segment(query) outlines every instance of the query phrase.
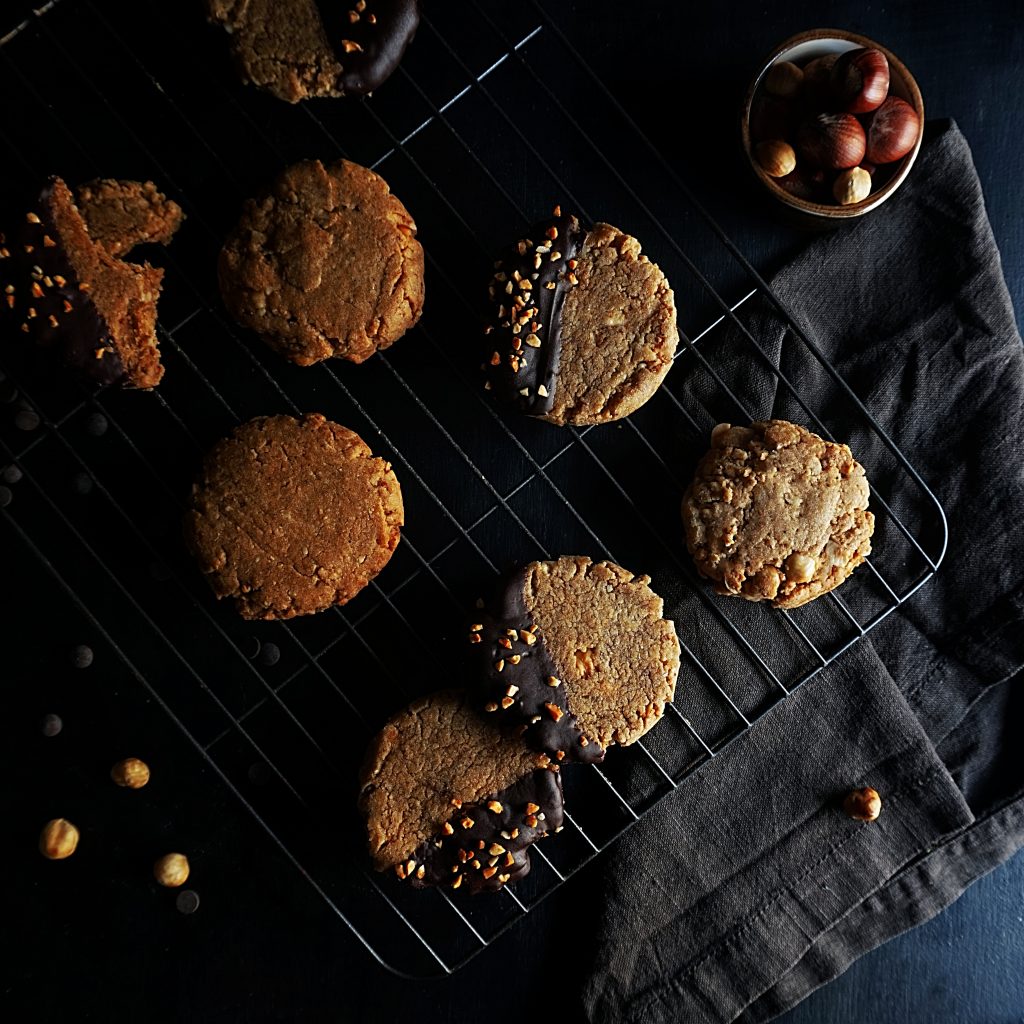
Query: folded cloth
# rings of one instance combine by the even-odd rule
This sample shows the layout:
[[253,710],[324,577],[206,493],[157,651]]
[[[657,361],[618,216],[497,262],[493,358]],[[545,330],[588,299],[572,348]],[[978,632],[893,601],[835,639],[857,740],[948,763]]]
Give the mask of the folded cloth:
[[[949,522],[949,549],[938,575],[846,653],[773,709],[639,822],[612,851],[597,958],[584,988],[584,1004],[592,1021],[695,1022],[764,1021],[786,1010],[883,941],[934,916],[974,881],[1024,845],[1024,761],[1010,749],[1024,722],[1024,702],[1018,682],[1024,652],[1024,356],[969,148],[955,124],[931,123],[914,172],[892,201],[848,230],[818,240],[773,279],[772,289],[795,320],[835,365],[938,495]],[[725,343],[709,355],[756,415],[806,418],[782,388],[744,381],[744,366]],[[797,341],[766,303],[747,320],[760,345],[782,369],[792,368]],[[883,815],[872,825],[855,824],[838,807],[845,791],[869,783],[884,796]],[[803,370],[798,386],[821,397],[835,382]],[[668,611],[688,631],[681,593],[667,598]],[[687,711],[686,669],[676,702]],[[875,550],[888,541],[881,515]],[[835,433],[859,454],[858,439]]]

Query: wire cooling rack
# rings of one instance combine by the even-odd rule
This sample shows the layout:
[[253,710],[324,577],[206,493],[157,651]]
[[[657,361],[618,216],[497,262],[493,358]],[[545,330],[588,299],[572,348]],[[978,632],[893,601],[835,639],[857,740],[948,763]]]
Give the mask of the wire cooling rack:
[[[59,375],[39,374],[0,346],[0,452],[4,530],[32,548],[282,851],[373,955],[398,972],[419,975],[455,970],[769,711],[901,604],[935,572],[945,550],[945,519],[931,492],[857,397],[629,118],[553,19],[534,2],[511,5],[434,5],[396,77],[368,101],[286,105],[240,85],[232,75],[222,34],[168,5],[149,5],[143,18],[126,0],[64,0],[7,37],[0,49],[0,89],[17,115],[0,123],[10,185],[26,187],[53,172],[73,183],[97,176],[152,178],[183,204],[189,220],[171,247],[153,258],[168,269],[159,330],[167,377],[153,394],[88,389]],[[410,890],[370,871],[354,806],[355,772],[367,738],[414,692],[449,685],[435,653],[460,640],[472,600],[507,566],[565,553],[587,553],[651,575],[680,631],[684,655],[676,704],[642,743],[611,752],[604,766],[566,770],[567,828],[535,851],[531,876],[490,899]],[[307,619],[252,625],[216,603],[180,548],[179,516],[201,454],[240,420],[259,414],[316,410],[355,429],[397,469],[409,524],[387,570],[349,605]],[[684,329],[678,363],[655,398],[625,423],[581,430],[554,428],[495,410],[480,386],[478,316],[493,253],[559,202],[587,218],[608,220],[639,237],[675,287]],[[216,295],[216,253],[242,202],[294,159],[343,155],[379,170],[416,217],[427,255],[427,307],[421,324],[392,349],[365,363],[295,368],[229,321]],[[792,613],[715,597],[698,579],[682,545],[678,499],[716,421],[743,422],[775,412],[851,444],[873,483],[875,554],[840,591]],[[748,294],[726,302],[696,256],[721,249],[746,282]],[[768,308],[784,325],[776,337],[750,328]]]

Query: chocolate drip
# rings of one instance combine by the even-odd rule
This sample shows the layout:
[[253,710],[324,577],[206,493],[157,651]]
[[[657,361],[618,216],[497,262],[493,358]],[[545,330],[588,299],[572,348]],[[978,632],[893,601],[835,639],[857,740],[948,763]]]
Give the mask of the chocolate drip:
[[528,745],[560,761],[598,763],[604,760],[605,750],[600,744],[584,735],[575,716],[569,708],[567,695],[541,633],[526,610],[524,594],[526,578],[525,570],[517,570],[501,586],[492,605],[481,612],[479,621],[471,627],[470,639],[477,653],[485,711],[503,721],[518,722]]
[[551,410],[558,378],[561,348],[561,310],[567,290],[575,284],[576,259],[587,233],[574,215],[563,215],[557,207],[553,218],[536,225],[530,238],[520,239],[498,263],[490,285],[489,295],[496,308],[494,323],[487,328],[489,346],[485,386],[529,415],[541,416]]
[[477,803],[462,805],[438,835],[420,845],[410,859],[397,865],[395,870],[399,878],[409,880],[415,888],[444,885],[454,889],[463,888],[473,893],[496,890],[527,875],[530,869],[529,846],[549,833],[559,831],[563,823],[563,802],[561,781],[556,769],[540,769],[530,773],[505,790]]
[[321,0],[318,4],[326,33],[343,69],[338,81],[346,95],[365,95],[379,87],[396,69],[419,24],[420,14],[418,0]]
[[0,313],[7,322],[12,340],[24,334],[42,347],[57,350],[64,361],[92,380],[104,385],[122,384],[128,381],[124,366],[110,338],[110,328],[89,296],[87,284],[79,282],[51,213],[53,181],[40,194],[36,210],[29,212],[18,231],[0,235]]

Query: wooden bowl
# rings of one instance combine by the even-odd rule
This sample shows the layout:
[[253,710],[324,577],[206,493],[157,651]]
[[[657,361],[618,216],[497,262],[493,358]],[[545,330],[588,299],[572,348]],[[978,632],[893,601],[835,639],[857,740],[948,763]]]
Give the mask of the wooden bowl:
[[[792,36],[774,48],[751,83],[745,100],[741,127],[743,147],[753,173],[763,186],[776,200],[825,226],[827,221],[839,221],[860,216],[876,208],[893,195],[908,175],[920,149],[924,120],[924,104],[917,83],[905,65],[888,49],[867,37],[840,29],[814,29]],[[916,111],[921,127],[914,148],[897,162],[884,166],[890,171],[884,182],[861,202],[844,206],[807,200],[792,194],[764,171],[754,158],[750,124],[751,108],[766,73],[776,62],[789,61],[802,65],[815,58],[831,53],[840,53],[859,48],[873,48],[881,51],[887,58],[890,69],[890,93],[908,102]]]

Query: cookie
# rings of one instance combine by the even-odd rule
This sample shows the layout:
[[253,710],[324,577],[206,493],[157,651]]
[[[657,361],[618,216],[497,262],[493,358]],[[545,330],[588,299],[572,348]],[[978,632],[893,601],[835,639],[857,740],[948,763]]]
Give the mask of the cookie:
[[399,485],[388,463],[373,454],[356,433],[315,413],[299,420],[287,415],[259,417],[237,427],[230,437],[217,443],[206,457],[185,520],[185,540],[218,598],[232,597],[243,619],[286,619],[347,603],[383,569],[399,542],[404,510]]
[[360,363],[379,350],[387,348],[419,320],[423,303],[423,253],[412,217],[378,174],[344,159],[326,167],[314,159],[287,168],[264,198],[247,201],[239,223],[224,245],[219,260],[220,287],[226,306],[239,322],[259,333],[272,348],[302,367],[336,356]]
[[592,562],[589,558],[577,556],[532,563],[510,575],[471,626],[469,640],[474,645],[479,701],[485,712],[503,723],[517,723],[527,743],[559,760],[595,763],[603,760],[607,746],[634,743],[660,719],[666,703],[672,701],[680,665],[680,644],[672,623],[662,617],[664,603],[649,587],[649,577],[637,576],[610,562]]
[[657,266],[641,253],[640,242],[608,224],[598,223],[586,231],[573,215],[563,215],[557,207],[553,218],[534,227],[529,238],[520,239],[498,262],[488,291],[495,311],[487,330],[486,388],[525,413],[557,425],[594,425],[618,420],[634,412],[654,394],[671,366],[678,339],[673,291]]
[[309,97],[361,96],[376,90],[395,71],[418,26],[420,17],[418,0],[351,0],[347,3],[318,3],[313,0],[207,0],[208,17],[227,31],[235,60],[245,81],[258,86],[293,104]]
[[75,188],[75,200],[92,240],[101,244],[114,256],[123,255],[139,244],[153,243],[168,244],[180,226],[184,216],[181,207],[158,190],[154,183],[108,179],[96,179]]
[[700,574],[714,582],[716,593],[769,601],[780,608],[795,608],[839,586],[868,555],[875,517],[868,511],[869,487],[864,470],[846,445],[827,441],[799,425],[781,420],[768,420],[745,427],[720,424],[712,431],[711,448],[701,461],[683,500],[682,511],[687,545]]
[[41,347],[53,349],[68,364],[96,383],[134,388],[153,388],[163,376],[155,329],[163,271],[146,263],[139,265],[120,260],[92,238],[66,184],[58,177],[51,178],[18,230],[0,236],[0,285],[6,300],[2,308],[14,331],[20,330]]
[[496,890],[525,876],[530,870],[529,847],[539,839],[562,828],[562,789],[558,770],[545,755],[528,749],[520,739],[481,720],[464,691],[448,690],[419,699],[392,718],[371,743],[361,771],[359,805],[366,818],[370,853],[377,870],[393,869],[399,878],[417,887],[441,885],[473,892]]

